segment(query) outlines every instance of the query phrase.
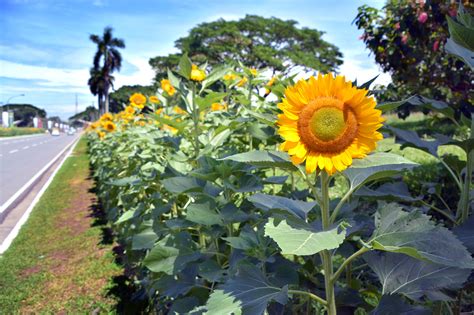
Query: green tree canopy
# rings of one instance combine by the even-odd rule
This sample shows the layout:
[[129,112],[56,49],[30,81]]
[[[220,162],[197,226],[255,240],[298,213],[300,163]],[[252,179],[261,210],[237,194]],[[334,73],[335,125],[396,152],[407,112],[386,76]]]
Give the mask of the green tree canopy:
[[[468,66],[458,59],[446,53],[444,47],[448,37],[447,16],[456,16],[457,3],[449,0],[416,1],[408,0],[389,0],[385,6],[380,10],[365,5],[360,7],[354,23],[364,32],[361,38],[369,49],[375,56],[376,61],[384,71],[389,72],[392,76],[393,83],[389,85],[385,97],[389,100],[401,99],[414,94],[420,94],[427,97],[442,100],[446,100],[451,103],[458,113],[464,112],[467,116],[472,107],[472,82],[474,78]],[[408,115],[410,109],[406,107],[401,107],[401,117]]]
[[308,69],[313,69],[325,72],[335,70],[342,62],[342,56],[337,47],[327,42],[322,39],[323,32],[305,27],[297,28],[297,22],[293,20],[282,20],[274,17],[268,18],[252,15],[247,15],[246,17],[237,21],[228,21],[221,19],[208,23],[202,23],[190,30],[188,36],[178,39],[175,43],[175,47],[179,49],[180,53],[151,58],[149,63],[156,72],[156,80],[158,81],[165,77],[167,68],[175,68],[178,64],[181,53],[187,53],[194,62],[202,62],[206,61],[211,65],[226,62],[240,61],[247,66],[258,68],[267,67],[275,71],[282,71],[295,66],[302,66]]
[[0,106],[0,112],[4,110],[8,110],[13,111],[14,115],[14,120],[21,120],[21,122],[17,124],[17,126],[24,127],[33,125],[33,117],[45,118],[47,114],[45,110],[30,104],[9,104],[7,105]]

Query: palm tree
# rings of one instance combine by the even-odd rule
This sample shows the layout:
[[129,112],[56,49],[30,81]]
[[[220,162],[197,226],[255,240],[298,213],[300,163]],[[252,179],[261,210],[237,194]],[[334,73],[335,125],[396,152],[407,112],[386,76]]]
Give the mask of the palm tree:
[[109,112],[109,90],[113,85],[114,78],[112,74],[115,70],[119,71],[121,67],[122,57],[117,48],[125,48],[125,44],[122,39],[114,38],[112,34],[113,29],[110,27],[105,27],[102,38],[98,35],[90,35],[90,40],[96,44],[97,44],[97,50],[93,62],[94,66],[91,70],[91,77],[89,80],[89,84],[91,91],[94,95],[99,95],[99,110],[103,102],[104,108],[104,112]]

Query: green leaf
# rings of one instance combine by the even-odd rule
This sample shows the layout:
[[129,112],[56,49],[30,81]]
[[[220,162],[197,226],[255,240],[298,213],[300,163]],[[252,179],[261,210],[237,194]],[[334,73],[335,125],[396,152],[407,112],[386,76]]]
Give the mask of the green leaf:
[[434,156],[438,157],[438,153],[437,153],[439,146],[449,143],[451,139],[445,136],[441,136],[437,139],[433,140],[423,140],[419,137],[417,133],[413,131],[400,129],[392,127],[388,127],[390,131],[392,131],[396,138],[396,142],[402,144],[402,149],[406,147],[413,147],[422,150],[431,154]]
[[413,106],[425,108],[438,112],[444,115],[452,120],[455,120],[454,114],[454,110],[446,103],[442,101],[435,100],[422,96],[418,95],[414,95],[402,101],[395,102],[391,102],[378,104],[376,108],[381,110],[384,112],[396,109],[400,106],[407,104]]
[[125,186],[130,185],[134,186],[139,184],[141,183],[141,179],[137,176],[129,176],[131,177],[127,177],[114,180],[108,183],[109,184],[113,186]]
[[191,204],[187,207],[186,220],[203,225],[209,226],[214,225],[222,225],[223,223],[221,216],[212,209],[211,208],[210,201],[202,204]]
[[162,180],[161,182],[165,189],[170,192],[178,194],[181,193],[193,191],[202,191],[205,184],[204,181],[199,180],[195,178],[182,176],[173,177]]
[[135,210],[128,210],[124,212],[115,223],[115,224],[119,224],[127,221],[133,218],[135,214]]
[[231,67],[224,65],[226,66],[220,66],[214,69],[209,74],[202,82],[201,93],[206,88],[211,85],[215,82],[220,79],[227,73],[231,70]]
[[257,193],[247,198],[252,203],[258,208],[267,211],[271,209],[279,209],[287,211],[293,215],[306,220],[308,212],[316,206],[316,202],[306,202],[273,195],[268,195],[260,193]]
[[382,285],[382,294],[402,294],[414,300],[421,300],[425,295],[430,300],[434,301],[439,300],[449,300],[450,298],[443,293],[443,290],[456,290],[462,287],[464,282],[468,279],[470,273],[470,269],[463,269],[421,261],[405,255],[393,253],[381,252],[370,252],[363,255],[369,266],[377,275]]
[[219,103],[226,97],[228,93],[222,92],[210,92],[204,97],[200,97],[196,99],[196,103],[197,103],[201,111],[205,110],[208,108],[210,108],[213,103]]
[[376,309],[375,309],[369,314],[374,315],[430,315],[433,313],[428,309],[424,308],[420,306],[411,305],[405,302],[400,296],[394,295],[383,295]]
[[348,179],[350,183],[350,188],[353,192],[360,187],[360,186],[369,181],[393,176],[403,170],[412,168],[418,164],[410,161],[399,155],[388,153],[377,152],[377,153],[372,154],[363,159],[354,159],[352,166],[345,170],[343,173]]
[[273,300],[281,304],[286,304],[288,296],[288,290],[287,286],[281,288],[274,285],[254,266],[242,265],[234,277],[230,279],[220,287],[218,289],[222,290],[227,294],[235,298],[240,304],[242,308],[242,314],[247,315],[259,315],[263,314],[269,302]]
[[187,54],[183,54],[179,62],[178,68],[180,69],[178,71],[184,78],[189,79],[190,79],[191,72],[192,68],[192,64]]
[[449,37],[445,45],[445,50],[449,53],[457,57],[466,63],[471,69],[472,70],[474,70],[474,51],[472,51],[458,44],[450,38]]
[[474,50],[474,30],[467,27],[455,21],[451,17],[447,16],[446,17],[450,34],[452,39],[458,44],[470,50]]
[[170,275],[174,275],[184,269],[188,263],[193,262],[201,258],[201,254],[194,249],[194,244],[189,234],[185,232],[180,232],[180,233],[167,237],[157,243],[146,256],[143,261],[143,265],[153,272],[162,272]]
[[181,80],[176,76],[174,74],[170,69],[167,70],[168,78],[168,79],[173,87],[178,88],[180,87]]
[[280,246],[282,255],[298,255],[302,256],[307,255],[312,255],[324,250],[334,249],[339,247],[345,239],[345,230],[338,232],[339,228],[335,228],[331,230],[319,232],[313,230],[298,228],[294,228],[287,224],[286,220],[281,221],[278,225],[274,226],[274,218],[269,218],[269,222],[265,226],[265,235],[270,237]]
[[354,193],[354,196],[363,197],[370,199],[377,200],[399,201],[408,202],[414,202],[421,199],[421,197],[414,198],[411,196],[407,186],[404,182],[397,182],[393,183],[386,183],[374,190],[368,188],[364,186],[362,187]]
[[248,152],[237,154],[220,159],[221,160],[229,160],[238,162],[245,163],[259,167],[265,168],[272,167],[276,167],[288,170],[295,171],[297,170],[296,166],[292,164],[287,153],[276,151],[252,151]]
[[146,229],[137,234],[133,235],[132,240],[132,250],[150,249],[152,248],[155,242],[158,238],[158,237],[151,227]]
[[210,296],[207,302],[206,306],[207,312],[203,313],[206,315],[218,315],[227,314],[240,315],[242,314],[241,307],[241,303],[228,293],[226,293],[222,290],[215,290]]
[[156,244],[144,259],[143,264],[150,270],[154,272],[162,272],[170,275],[174,274],[174,265],[177,258],[179,254],[179,250],[175,248]]
[[409,212],[403,211],[401,207],[396,204],[386,204],[375,214],[375,230],[369,242],[373,248],[391,252],[403,253],[418,259],[453,267],[464,268],[474,268],[474,262],[470,254],[465,247],[454,235],[451,231],[430,221],[430,217],[416,210]]
[[371,84],[380,76],[378,75],[376,75],[376,76],[364,83],[357,87],[360,89],[367,89],[367,90],[369,89]]

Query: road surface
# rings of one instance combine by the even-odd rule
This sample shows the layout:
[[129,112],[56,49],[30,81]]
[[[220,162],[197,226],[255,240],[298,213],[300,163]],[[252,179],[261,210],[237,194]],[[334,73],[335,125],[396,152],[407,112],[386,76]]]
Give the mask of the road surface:
[[71,137],[61,133],[60,136],[52,136],[48,134],[7,139],[3,137],[0,141],[0,205],[2,205],[55,157],[69,144],[73,142],[80,135],[77,133]]

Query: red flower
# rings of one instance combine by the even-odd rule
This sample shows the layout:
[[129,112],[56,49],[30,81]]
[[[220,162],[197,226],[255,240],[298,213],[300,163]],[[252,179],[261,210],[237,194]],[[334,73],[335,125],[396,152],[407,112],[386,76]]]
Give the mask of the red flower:
[[422,24],[423,24],[427,21],[428,17],[428,14],[426,12],[422,12],[418,17],[418,21]]
[[398,21],[394,26],[394,27],[396,30],[400,29],[400,24]]
[[436,40],[433,44],[432,50],[435,52],[438,51],[440,42],[438,41],[440,40]]

